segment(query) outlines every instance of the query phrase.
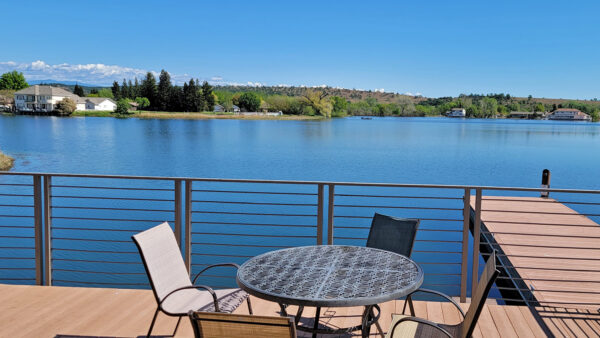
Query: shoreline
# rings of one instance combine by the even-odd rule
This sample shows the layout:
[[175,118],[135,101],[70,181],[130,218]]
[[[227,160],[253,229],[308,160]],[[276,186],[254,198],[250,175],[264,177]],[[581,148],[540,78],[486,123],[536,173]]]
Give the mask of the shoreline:
[[250,120],[322,120],[326,117],[319,116],[293,115],[269,116],[263,115],[247,115],[225,114],[216,114],[205,112],[193,112],[188,113],[184,112],[163,112],[143,111],[137,112],[127,115],[120,116],[116,115],[111,111],[89,111],[76,111],[70,116],[75,117],[102,117],[125,118],[152,119],[190,119],[188,120],[223,119]]

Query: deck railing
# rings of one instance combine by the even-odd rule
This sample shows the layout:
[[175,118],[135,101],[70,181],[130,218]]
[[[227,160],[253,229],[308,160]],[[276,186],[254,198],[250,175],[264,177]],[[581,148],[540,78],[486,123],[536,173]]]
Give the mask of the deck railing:
[[[228,262],[242,263],[255,255],[285,247],[320,244],[365,245],[373,212],[422,220],[414,247],[413,257],[425,270],[425,287],[439,290],[465,301],[470,296],[490,248],[502,249],[494,239],[497,234],[485,230],[481,220],[483,195],[538,196],[542,190],[598,223],[599,191],[556,189],[434,185],[192,178],[182,177],[155,177],[2,172],[0,176],[0,283],[147,288],[148,283],[131,235],[165,221],[172,225],[187,265],[192,274],[209,264]],[[510,252],[501,252],[499,262],[504,265],[502,274],[491,296],[505,302],[539,305],[541,301],[532,296],[530,288],[509,264]],[[600,255],[596,255],[588,267],[563,266],[556,273],[592,273],[594,278],[581,278],[582,282],[595,286],[600,285]],[[217,269],[200,282],[217,287],[229,287],[235,284],[231,270]],[[599,237],[589,249],[597,253],[600,247]],[[534,251],[536,243],[525,242],[508,244],[531,246]],[[544,269],[544,266],[526,266],[527,269]],[[568,289],[561,292],[582,293]],[[591,288],[589,294],[599,294]]]

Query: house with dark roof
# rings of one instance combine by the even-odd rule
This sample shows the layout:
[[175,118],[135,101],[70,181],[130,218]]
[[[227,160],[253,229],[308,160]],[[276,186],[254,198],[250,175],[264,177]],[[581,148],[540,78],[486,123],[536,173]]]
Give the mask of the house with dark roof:
[[553,111],[549,116],[548,114],[548,119],[553,120],[560,120],[581,121],[591,121],[591,117],[588,114],[584,113],[577,109],[567,108],[560,108]]
[[14,93],[15,105],[16,110],[20,111],[41,112],[51,112],[55,110],[57,104],[65,98],[69,98],[76,102],[77,106],[77,110],[115,110],[116,104],[111,98],[85,97],[80,97],[74,94],[69,91],[59,87],[40,85],[34,85]]

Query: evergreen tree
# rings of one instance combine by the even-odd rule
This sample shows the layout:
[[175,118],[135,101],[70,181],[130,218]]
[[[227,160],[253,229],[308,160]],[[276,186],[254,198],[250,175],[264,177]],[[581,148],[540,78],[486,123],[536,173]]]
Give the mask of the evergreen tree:
[[173,108],[169,106],[170,97],[171,93],[171,81],[169,73],[162,69],[159,78],[157,101],[156,106],[158,110],[165,111],[169,109],[173,110]]
[[155,109],[157,102],[157,86],[155,76],[151,72],[147,72],[146,76],[141,85],[141,96],[147,98],[150,102],[150,109]]
[[[183,92],[182,87],[176,86],[172,86],[170,90],[168,107],[172,111],[185,111],[185,109],[183,103]],[[187,84],[184,85],[187,86]]]
[[119,85],[117,81],[114,81],[112,87],[112,91],[114,99],[119,100],[121,97],[121,93]]
[[128,92],[129,96],[127,96],[131,99],[135,99],[137,97],[133,87],[131,79],[129,79],[128,82]]
[[131,98],[130,91],[129,93],[129,88],[127,84],[126,79],[123,79],[123,81],[121,87],[121,97],[124,98]]
[[213,94],[213,87],[206,81],[204,81],[201,88],[202,94],[203,103],[204,103],[202,108],[206,111],[213,111],[215,104],[215,98]]
[[74,94],[80,96],[80,97],[84,97],[85,96],[83,88],[76,83],[75,88],[74,86],[73,92]]
[[141,93],[139,81],[138,80],[136,76],[135,80],[132,94],[136,97],[140,97]]

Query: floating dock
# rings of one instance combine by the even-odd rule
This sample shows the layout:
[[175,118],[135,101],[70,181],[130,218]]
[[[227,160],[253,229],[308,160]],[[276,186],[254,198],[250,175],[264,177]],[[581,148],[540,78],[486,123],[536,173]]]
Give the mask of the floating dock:
[[[531,197],[511,197],[483,196],[481,202],[481,214],[480,247],[483,254],[494,249],[498,250],[499,256],[503,271],[497,285],[506,298],[516,295],[533,306],[573,307],[595,309],[600,308],[600,226],[588,217],[551,198]],[[475,198],[471,198],[471,224],[475,224]],[[506,286],[512,283],[512,291]]]

